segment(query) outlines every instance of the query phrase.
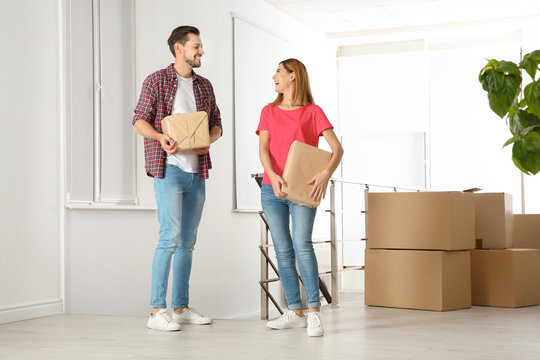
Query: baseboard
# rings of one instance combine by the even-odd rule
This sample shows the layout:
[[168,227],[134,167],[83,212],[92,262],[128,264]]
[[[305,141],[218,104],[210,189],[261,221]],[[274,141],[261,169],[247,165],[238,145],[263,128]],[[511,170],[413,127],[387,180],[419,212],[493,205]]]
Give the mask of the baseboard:
[[54,298],[32,303],[28,303],[9,306],[4,307],[0,307],[0,324],[48,316],[52,315],[63,314],[63,300],[60,298]]

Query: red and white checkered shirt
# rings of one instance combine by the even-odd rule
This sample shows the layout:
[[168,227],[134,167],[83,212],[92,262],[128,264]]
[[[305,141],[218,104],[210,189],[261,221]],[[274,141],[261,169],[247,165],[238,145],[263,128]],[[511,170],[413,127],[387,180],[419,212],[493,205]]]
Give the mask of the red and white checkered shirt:
[[[166,68],[150,74],[143,83],[139,100],[134,110],[133,124],[139,120],[144,120],[150,123],[158,132],[162,132],[161,120],[171,114],[176,92],[177,76],[172,64]],[[193,87],[197,111],[204,111],[208,114],[210,130],[214,125],[222,128],[220,113],[210,81],[192,71]],[[144,141],[145,153],[145,168],[148,176],[163,178],[167,155],[159,142],[145,137]],[[199,156],[199,179],[209,179],[208,170],[212,168],[210,157],[209,153]]]

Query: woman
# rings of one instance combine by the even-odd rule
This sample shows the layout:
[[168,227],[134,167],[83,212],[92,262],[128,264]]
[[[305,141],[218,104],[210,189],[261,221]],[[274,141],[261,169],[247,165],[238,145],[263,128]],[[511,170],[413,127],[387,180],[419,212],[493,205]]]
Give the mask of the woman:
[[[261,192],[261,200],[264,213],[267,220],[273,241],[281,279],[288,305],[288,311],[278,318],[267,322],[268,327],[274,329],[284,329],[296,327],[307,327],[308,336],[322,336],[324,331],[320,317],[320,302],[317,260],[313,249],[312,238],[313,225],[317,208],[310,208],[287,201],[281,187],[286,184],[282,176],[289,148],[295,140],[317,147],[320,135],[324,136],[332,150],[332,156],[327,168],[314,176],[308,183],[314,185],[310,195],[314,201],[318,201],[325,196],[328,181],[340,162],[343,152],[341,145],[334,132],[333,127],[320,107],[314,104],[310,88],[307,71],[303,63],[296,59],[287,59],[280,63],[274,76],[275,90],[278,94],[274,102],[263,108],[257,132],[259,136],[259,154],[264,170]],[[297,259],[306,294],[308,311],[306,316],[303,312],[295,261],[295,255]],[[292,217],[292,238],[289,229],[289,212]]]

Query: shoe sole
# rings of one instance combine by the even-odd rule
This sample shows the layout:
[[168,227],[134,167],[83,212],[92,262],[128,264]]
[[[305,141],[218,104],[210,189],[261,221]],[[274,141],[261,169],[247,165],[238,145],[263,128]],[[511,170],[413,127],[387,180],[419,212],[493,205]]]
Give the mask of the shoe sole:
[[212,321],[201,322],[197,321],[183,320],[175,320],[176,323],[181,324],[186,324],[203,325],[208,325],[212,324],[213,321],[211,320]]
[[159,331],[169,332],[180,331],[181,329],[182,328],[176,329],[162,329],[156,328],[149,326],[146,327],[149,329]]
[[306,325],[296,325],[285,327],[274,327],[270,325],[266,324],[266,327],[271,329],[278,330],[286,329],[299,328],[305,328],[308,326]]

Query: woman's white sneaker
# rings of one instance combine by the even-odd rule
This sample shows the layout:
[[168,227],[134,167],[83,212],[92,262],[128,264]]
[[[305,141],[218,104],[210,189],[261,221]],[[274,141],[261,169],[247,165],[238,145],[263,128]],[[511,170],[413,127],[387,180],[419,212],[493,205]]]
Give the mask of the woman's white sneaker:
[[314,337],[323,336],[324,334],[324,330],[322,324],[322,322],[320,318],[321,316],[320,312],[308,312],[307,315],[307,335],[310,336]]
[[192,324],[203,325],[212,323],[212,319],[208,317],[204,316],[200,314],[193,308],[184,308],[184,310],[180,312],[174,311],[173,314],[173,321],[179,324]]
[[181,330],[180,325],[173,321],[170,316],[165,309],[161,309],[155,314],[150,316],[147,323],[147,327],[151,329],[163,331],[177,331]]
[[273,329],[278,329],[298,328],[302,328],[306,327],[306,319],[304,315],[304,317],[298,316],[293,310],[289,310],[279,317],[275,319],[271,320],[266,323],[266,326]]

